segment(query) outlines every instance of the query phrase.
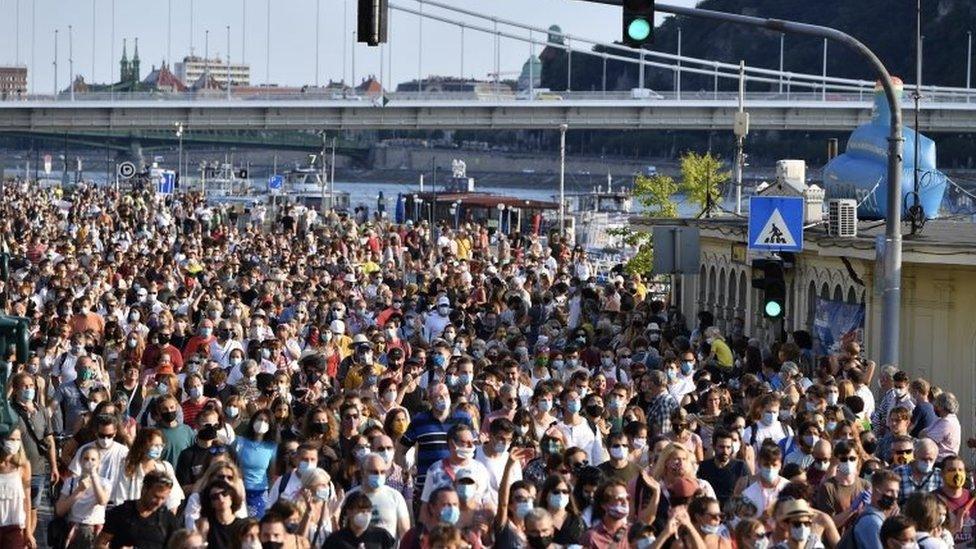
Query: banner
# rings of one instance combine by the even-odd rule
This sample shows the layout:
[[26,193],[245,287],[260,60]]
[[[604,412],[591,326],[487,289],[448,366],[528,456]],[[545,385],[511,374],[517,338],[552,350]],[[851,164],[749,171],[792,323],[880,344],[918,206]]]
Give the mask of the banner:
[[816,312],[814,322],[814,328],[817,346],[816,351],[818,355],[822,355],[837,352],[843,344],[849,341],[863,342],[863,337],[865,309],[863,304],[850,304],[840,301],[827,300],[818,298],[816,302]]

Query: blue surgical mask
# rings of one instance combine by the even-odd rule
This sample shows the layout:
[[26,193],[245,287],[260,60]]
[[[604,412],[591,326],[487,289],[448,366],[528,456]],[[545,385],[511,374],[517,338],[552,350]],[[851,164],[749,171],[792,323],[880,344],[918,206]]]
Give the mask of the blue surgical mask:
[[316,498],[320,501],[327,501],[331,496],[331,491],[328,486],[324,486],[317,489],[315,494]]
[[159,446],[154,446],[149,448],[147,452],[147,456],[151,459],[156,460],[160,459],[162,454],[163,448]]
[[456,491],[460,500],[467,501],[472,499],[475,493],[475,485],[466,483],[456,484]]
[[439,517],[440,521],[452,526],[458,522],[460,518],[460,510],[459,506],[449,505],[442,508]]
[[313,468],[311,462],[303,460],[298,463],[296,470],[299,476],[304,476],[307,472]]
[[581,401],[577,399],[572,399],[567,402],[567,411],[572,414],[575,414],[579,412],[581,408]]
[[556,511],[564,509],[568,505],[569,499],[569,495],[565,494],[549,493],[547,500],[548,505],[551,510]]
[[463,386],[469,385],[472,381],[472,374],[465,372],[458,375],[458,382]]
[[519,502],[516,504],[515,511],[516,515],[519,519],[523,519],[534,507],[532,501],[526,501],[524,502]]
[[36,392],[35,388],[31,387],[25,388],[20,390],[19,394],[22,401],[27,402],[33,401],[35,396]]
[[686,376],[692,373],[694,369],[694,361],[683,361],[680,368],[682,374]]
[[386,481],[385,475],[381,474],[370,474],[367,478],[367,483],[370,488],[375,489],[380,487],[384,485]]
[[545,399],[547,400],[542,400],[538,401],[537,406],[536,406],[539,411],[545,413],[549,411],[552,407],[552,401]]

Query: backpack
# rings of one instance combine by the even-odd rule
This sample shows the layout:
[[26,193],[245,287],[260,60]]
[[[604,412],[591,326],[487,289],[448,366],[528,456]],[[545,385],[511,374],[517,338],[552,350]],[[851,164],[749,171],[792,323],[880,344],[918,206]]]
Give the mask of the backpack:
[[870,514],[880,514],[878,513],[869,511],[867,512],[863,512],[857,516],[843,535],[835,548],[836,549],[859,549],[855,536],[855,529],[861,519]]

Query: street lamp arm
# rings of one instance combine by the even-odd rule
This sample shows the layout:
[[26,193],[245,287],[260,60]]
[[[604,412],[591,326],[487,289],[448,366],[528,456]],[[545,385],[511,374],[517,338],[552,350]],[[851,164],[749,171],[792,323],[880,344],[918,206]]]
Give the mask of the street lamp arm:
[[[901,179],[903,163],[902,153],[903,147],[901,102],[890,74],[879,58],[866,46],[851,35],[833,28],[777,19],[764,18],[697,8],[656,3],[655,9],[662,12],[696,18],[701,18],[766,29],[774,32],[799,34],[824,38],[847,45],[862,55],[871,64],[884,89],[890,112],[890,127],[888,157],[888,187],[884,261],[882,330],[881,337],[881,360],[883,364],[898,364],[899,358],[901,293],[900,288],[902,245],[901,227],[902,199],[902,186]],[[586,2],[622,6],[624,0],[579,0]]]

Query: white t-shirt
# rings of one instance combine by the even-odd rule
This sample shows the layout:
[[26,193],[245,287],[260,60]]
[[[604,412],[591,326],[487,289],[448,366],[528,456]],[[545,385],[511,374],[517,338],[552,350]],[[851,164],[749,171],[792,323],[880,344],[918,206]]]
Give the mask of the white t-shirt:
[[[497,497],[500,487],[500,481],[503,475],[505,465],[508,459],[509,454],[508,450],[491,458],[485,454],[482,446],[476,449],[475,460],[483,464],[489,473],[490,485],[491,489],[489,493],[491,503],[497,507]],[[514,463],[509,476],[509,487],[513,483],[523,479],[522,467],[517,459]]]
[[421,497],[422,502],[428,502],[432,492],[438,488],[446,486],[453,486],[456,473],[463,469],[470,471],[471,475],[475,480],[476,484],[474,502],[483,502],[490,501],[490,474],[483,464],[473,459],[462,465],[449,467],[454,474],[449,474],[445,467],[447,459],[443,459],[430,466],[427,473]]
[[777,477],[777,482],[772,488],[764,488],[759,481],[754,482],[750,485],[742,492],[742,496],[752,502],[756,507],[760,514],[767,510],[776,500],[780,492],[789,482],[786,478]]
[[372,503],[372,513],[370,526],[385,528],[395,539],[398,538],[397,525],[402,521],[409,524],[410,520],[409,509],[403,496],[397,490],[385,485],[371,492],[362,491],[361,486],[353,488],[347,492],[346,498],[356,492],[361,492],[367,495]]
[[876,402],[873,394],[867,385],[863,385],[855,390],[855,395],[861,397],[864,403],[863,413],[862,417],[870,418],[873,414],[876,406]]
[[[69,522],[90,525],[104,525],[106,505],[96,505],[94,489],[89,486],[72,506],[68,516]],[[71,477],[63,483],[60,496],[69,497],[77,487],[79,481],[78,477]],[[110,494],[112,487],[109,479],[99,476],[95,477],[105,492]]]
[[[110,502],[117,505],[129,500],[139,499],[145,474],[144,468],[140,465],[136,469],[135,473],[130,476],[123,469],[115,484],[110,496]],[[173,466],[167,461],[160,461],[156,463],[155,470],[163,472],[172,480],[173,486],[166,503],[166,507],[175,513],[182,502],[185,496],[182,488],[177,480]]]
[[106,449],[102,449],[98,447],[97,442],[93,442],[83,445],[77,450],[68,467],[69,471],[75,476],[80,476],[82,471],[80,464],[80,458],[88,448],[96,448],[100,456],[100,462],[98,471],[98,475],[109,480],[113,487],[121,476],[124,468],[124,461],[129,452],[128,447],[113,440],[111,445]]
[[[269,507],[275,502],[282,498],[292,501],[297,501],[299,493],[302,488],[302,484],[301,477],[296,470],[278,477],[266,494],[266,500]],[[287,484],[282,488],[282,481],[287,475],[288,479]]]

